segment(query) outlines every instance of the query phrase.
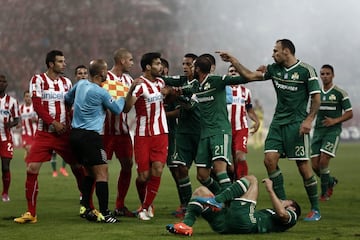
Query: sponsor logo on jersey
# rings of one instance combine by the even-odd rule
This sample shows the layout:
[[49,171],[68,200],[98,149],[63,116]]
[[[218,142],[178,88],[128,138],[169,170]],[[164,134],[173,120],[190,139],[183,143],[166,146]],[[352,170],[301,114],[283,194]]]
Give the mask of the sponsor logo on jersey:
[[22,113],[21,116],[22,119],[28,118],[26,119],[34,117],[34,114],[32,113]]
[[47,92],[43,92],[42,95],[42,100],[63,100],[64,98],[64,93],[62,92],[53,92],[49,91]]
[[156,102],[164,100],[163,99],[163,95],[159,94],[160,95],[156,95],[148,98],[148,102],[153,103],[151,102]]
[[232,103],[236,104],[240,104],[245,103],[245,99],[242,97],[234,97],[233,95],[232,102]]
[[0,111],[0,115],[10,116],[8,115],[10,115],[10,111],[9,110],[5,110],[1,109]]
[[276,88],[284,90],[287,90],[295,92],[299,89],[298,88],[297,86],[291,86],[283,84],[281,84],[277,81],[274,81],[275,83]]
[[320,110],[336,110],[336,106],[320,106]]
[[213,101],[214,100],[214,96],[208,96],[206,97],[199,97],[197,98],[198,102],[202,103],[200,102],[206,102]]

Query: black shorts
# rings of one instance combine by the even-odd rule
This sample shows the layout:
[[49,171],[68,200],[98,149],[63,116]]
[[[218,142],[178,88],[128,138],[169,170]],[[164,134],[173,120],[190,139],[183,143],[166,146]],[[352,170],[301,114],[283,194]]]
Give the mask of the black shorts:
[[103,142],[101,136],[97,132],[88,130],[80,129],[72,129],[70,135],[70,142],[72,150],[75,156],[78,160],[80,164],[84,165],[86,167],[90,167],[96,165],[107,164],[106,154],[103,147]]

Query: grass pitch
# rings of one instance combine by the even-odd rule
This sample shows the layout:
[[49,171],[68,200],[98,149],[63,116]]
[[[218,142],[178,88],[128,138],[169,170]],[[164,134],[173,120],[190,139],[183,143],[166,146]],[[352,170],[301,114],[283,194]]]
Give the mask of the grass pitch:
[[[52,240],[75,239],[79,240],[100,239],[104,240],[121,239],[160,239],[179,239],[184,237],[170,234],[165,230],[165,224],[179,221],[170,214],[178,205],[178,199],[175,185],[167,168],[165,168],[159,192],[155,202],[155,218],[146,222],[133,218],[120,218],[121,222],[117,224],[104,224],[88,222],[78,216],[79,206],[79,194],[73,176],[65,177],[59,174],[57,178],[52,178],[50,163],[44,163],[39,176],[39,191],[37,209],[38,223],[21,225],[13,223],[13,218],[19,216],[26,211],[26,203],[24,190],[25,182],[25,165],[23,159],[24,151],[16,148],[14,158],[11,163],[12,179],[10,190],[11,201],[6,203],[0,202],[0,237],[5,240],[20,239]],[[360,165],[358,155],[359,143],[343,143],[339,148],[337,156],[330,164],[331,174],[338,177],[339,181],[329,202],[320,202],[322,218],[319,222],[305,222],[301,219],[296,226],[287,232],[256,235],[220,235],[212,231],[203,219],[199,219],[193,227],[194,233],[191,238],[207,240],[216,239],[268,239],[273,240],[284,239],[299,240],[312,239],[316,240],[333,239],[360,239]],[[296,200],[301,204],[304,218],[310,207],[295,163],[282,158],[280,165],[284,175],[287,196]],[[249,173],[256,175],[260,180],[266,176],[266,171],[263,165],[263,154],[261,149],[254,149],[250,147],[248,157]],[[109,206],[112,211],[115,205],[116,187],[117,179],[120,166],[117,160],[113,160],[109,163],[110,175],[110,198]],[[134,182],[136,174],[134,170],[131,186],[126,201],[127,208],[135,210],[139,205]],[[270,203],[264,188],[260,183],[260,192],[258,204],[258,208],[269,207]],[[193,189],[200,185],[195,178],[195,169],[194,166],[191,170]],[[60,158],[57,165],[60,166]],[[98,206],[96,200],[94,205]]]

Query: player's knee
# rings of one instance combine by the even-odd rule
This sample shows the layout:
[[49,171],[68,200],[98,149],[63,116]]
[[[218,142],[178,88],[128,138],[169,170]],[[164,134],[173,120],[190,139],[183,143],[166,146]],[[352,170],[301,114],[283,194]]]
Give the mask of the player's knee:
[[201,197],[209,196],[213,196],[213,195],[210,190],[206,187],[205,186],[201,186],[197,188],[196,188],[192,195],[193,197],[198,196],[203,196]]
[[237,151],[236,154],[236,161],[245,161],[246,160],[246,156],[244,152],[240,151]]
[[179,178],[183,178],[188,177],[188,173],[189,171],[187,167],[185,166],[179,166],[178,169],[179,174]]
[[38,174],[39,172],[40,167],[39,166],[38,164],[29,163],[27,167],[27,172],[34,174]]
[[257,178],[253,175],[249,175],[244,177],[249,183],[249,185],[259,184],[258,183],[258,182]]
[[203,183],[207,181],[209,177],[207,174],[207,176],[203,175],[199,175],[198,173],[197,178],[197,180],[201,183]]
[[141,183],[144,183],[148,181],[149,177],[144,175],[138,175],[137,179],[136,180]]
[[154,165],[153,163],[152,167],[151,172],[153,176],[161,176],[163,171],[164,165]]
[[126,158],[122,158],[124,159],[119,158],[119,161],[121,165],[122,170],[123,169],[130,169],[131,171],[133,164],[133,163],[132,159]]
[[138,175],[136,180],[139,182],[144,183],[148,181],[150,177],[150,173],[149,171],[146,171],[142,172],[138,172]]
[[264,164],[266,168],[268,171],[269,172],[275,171],[277,167],[277,161],[270,157],[265,157],[264,162]]

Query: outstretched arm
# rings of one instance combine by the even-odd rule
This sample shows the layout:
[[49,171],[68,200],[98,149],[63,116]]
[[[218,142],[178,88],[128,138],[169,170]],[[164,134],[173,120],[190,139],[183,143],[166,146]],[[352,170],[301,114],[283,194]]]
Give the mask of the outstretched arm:
[[251,72],[253,71],[251,71],[240,63],[238,60],[238,59],[226,52],[220,51],[216,51],[216,53],[218,53],[222,59],[222,60],[226,62],[230,62],[236,69],[240,74],[242,76],[248,80],[249,81],[255,81],[264,80],[263,73],[264,72],[258,71]]

